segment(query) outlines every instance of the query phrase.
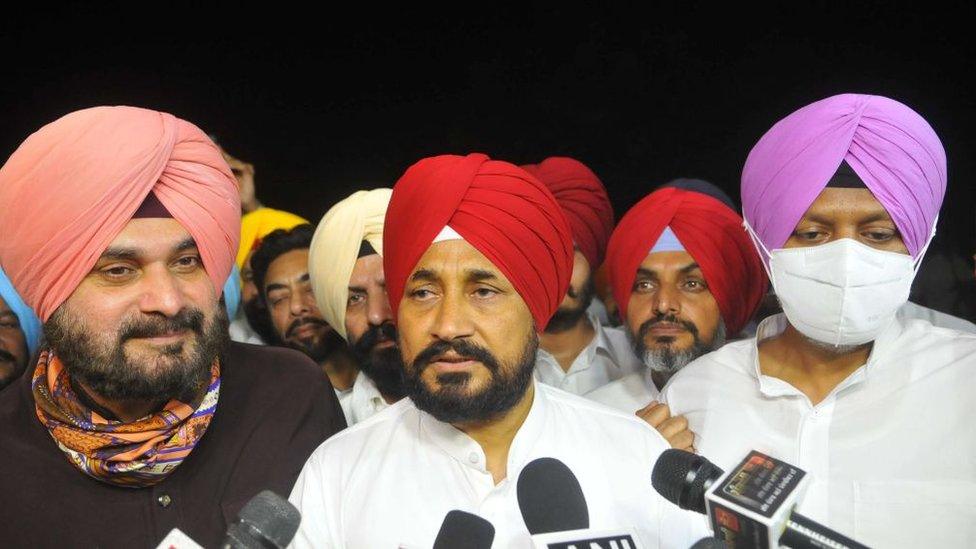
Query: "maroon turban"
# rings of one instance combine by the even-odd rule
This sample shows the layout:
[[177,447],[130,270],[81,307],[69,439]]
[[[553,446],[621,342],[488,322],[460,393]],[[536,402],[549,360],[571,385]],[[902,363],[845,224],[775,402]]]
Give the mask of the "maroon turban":
[[613,229],[614,217],[613,210],[605,188],[597,176],[586,166],[577,160],[566,157],[549,157],[539,164],[528,164],[521,167],[541,181],[552,192],[566,217],[572,230],[573,240],[585,257],[594,272],[603,263],[607,242]]
[[419,260],[445,226],[449,226],[500,269],[523,299],[534,317],[537,329],[542,330],[561,302],[568,288],[573,268],[573,247],[569,227],[554,197],[537,179],[515,165],[489,159],[484,153],[465,156],[443,155],[424,159],[411,166],[395,185],[384,223],[383,256],[387,290],[395,318],[402,297],[406,281]]
[[752,317],[766,292],[766,276],[760,259],[744,228],[742,219],[733,211],[716,199],[700,193],[674,188],[665,188],[652,193],[640,201],[624,215],[610,239],[607,255],[607,266],[614,296],[621,312],[621,316],[625,316],[637,270],[659,238],[666,227],[670,227],[689,254],[700,267],[710,290],[717,303],[729,334],[738,334]]

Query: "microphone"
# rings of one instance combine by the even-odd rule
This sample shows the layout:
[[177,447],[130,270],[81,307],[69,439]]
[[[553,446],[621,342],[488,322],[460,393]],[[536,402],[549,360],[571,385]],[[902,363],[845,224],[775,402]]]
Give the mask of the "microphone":
[[867,549],[865,545],[861,544],[793,511],[795,501],[806,478],[805,472],[791,465],[753,450],[737,467],[723,477],[723,471],[702,456],[675,449],[668,449],[663,452],[655,464],[652,474],[652,485],[666,499],[683,509],[709,515],[714,533],[736,547],[749,548],[774,548],[781,545],[796,549],[832,549],[836,548]]
[[569,468],[560,460],[549,457],[535,459],[524,467],[517,480],[517,499],[524,522],[532,535],[583,529],[589,528],[589,516],[587,504],[578,480]]
[[589,512],[582,489],[576,477],[564,463],[555,458],[545,457],[531,461],[520,473],[516,486],[517,498],[522,516],[536,549],[604,548],[609,549],[642,549],[638,537],[632,528],[608,530],[590,530]]
[[433,549],[449,549],[462,547],[470,549],[487,549],[491,547],[495,534],[495,529],[490,522],[474,514],[458,510],[452,510],[446,515],[434,542]]
[[690,549],[728,549],[728,546],[725,541],[712,537],[710,538],[703,538],[690,547]]
[[295,535],[301,520],[300,512],[288,501],[269,490],[264,490],[252,498],[240,511],[237,520],[228,527],[224,540],[221,545],[221,549],[285,549]]

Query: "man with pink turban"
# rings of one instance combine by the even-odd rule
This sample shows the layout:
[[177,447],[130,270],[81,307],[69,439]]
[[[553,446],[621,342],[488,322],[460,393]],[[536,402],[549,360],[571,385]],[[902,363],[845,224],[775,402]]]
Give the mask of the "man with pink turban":
[[571,230],[574,244],[574,264],[569,288],[559,307],[540,335],[540,345],[536,362],[536,376],[541,382],[575,394],[582,395],[639,370],[641,363],[631,350],[626,333],[622,329],[604,327],[600,313],[605,319],[606,312],[596,295],[594,273],[602,263],[613,226],[613,210],[603,184],[591,170],[579,161],[563,157],[551,157],[538,164],[521,166],[545,185],[552,193],[566,218]]
[[130,107],[96,107],[69,114],[31,134],[0,169],[0,263],[19,294],[43,322],[44,340],[25,374],[0,395],[0,467],[6,479],[0,507],[18,521],[3,533],[3,544],[18,547],[84,546],[154,547],[176,527],[204,546],[215,546],[242,505],[263,488],[287,493],[307,455],[323,440],[345,425],[334,396],[309,359],[291,351],[228,343],[227,312],[218,300],[233,265],[240,229],[240,206],[235,182],[215,145],[196,126],[165,113]]
[[918,266],[933,235],[947,184],[946,155],[938,136],[920,115],[902,103],[880,96],[846,94],[824,99],[798,110],[773,126],[751,150],[742,174],[743,218],[784,311],[761,322],[755,338],[732,343],[688,365],[665,387],[662,396],[674,413],[686,416],[701,454],[728,470],[754,448],[806,470],[812,482],[799,502],[798,511],[867,545],[880,547],[967,546],[976,538],[976,467],[972,466],[976,448],[976,375],[976,336],[900,315]]
[[647,486],[650,467],[668,444],[645,423],[533,380],[538,335],[564,298],[572,269],[573,246],[570,229],[553,195],[534,176],[511,164],[472,154],[429,157],[410,167],[394,187],[384,223],[382,247],[384,272],[404,366],[406,397],[320,446],[307,463],[290,497],[304,515],[294,547],[431,547],[450,510],[472,511],[491,524],[494,534],[476,541],[471,530],[462,545],[508,547],[529,547],[534,528],[522,515],[546,514],[546,509],[520,509],[520,473],[539,457],[561,460],[577,478],[590,514],[577,528],[632,528],[645,547],[687,547],[681,515]]

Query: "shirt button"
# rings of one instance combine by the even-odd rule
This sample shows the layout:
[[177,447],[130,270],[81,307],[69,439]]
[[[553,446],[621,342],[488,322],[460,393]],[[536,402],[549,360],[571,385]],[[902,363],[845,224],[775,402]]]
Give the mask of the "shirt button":
[[469,461],[473,464],[477,464],[479,461],[479,457],[477,453],[475,452],[471,452],[468,457]]
[[157,498],[157,501],[160,506],[164,508],[168,507],[172,503],[172,499],[168,494],[163,494]]

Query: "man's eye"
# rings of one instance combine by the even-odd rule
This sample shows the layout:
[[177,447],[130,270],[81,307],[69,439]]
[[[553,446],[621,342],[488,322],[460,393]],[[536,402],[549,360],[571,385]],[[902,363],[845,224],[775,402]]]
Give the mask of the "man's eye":
[[350,294],[348,301],[348,305],[353,305],[364,302],[365,297],[361,294]]
[[102,273],[106,275],[111,278],[123,278],[128,276],[134,273],[134,269],[126,266],[113,266],[102,270]]
[[475,295],[480,298],[489,298],[494,296],[498,294],[498,291],[491,288],[483,287],[475,290]]
[[651,281],[645,280],[639,280],[633,285],[632,292],[643,293],[649,292],[653,289],[653,285]]
[[795,237],[801,240],[808,241],[814,241],[822,237],[825,234],[821,231],[811,230],[806,230],[804,231],[796,231],[794,234]]
[[700,291],[708,288],[704,281],[696,279],[691,279],[685,281],[684,285],[686,290],[695,291]]
[[185,256],[177,259],[176,264],[178,266],[185,269],[190,269],[198,267],[201,264],[201,260],[199,256]]
[[861,234],[870,240],[878,242],[885,242],[891,240],[895,235],[893,231],[888,231],[868,231]]
[[19,321],[16,318],[12,320],[6,320],[0,321],[0,328],[4,328],[19,329],[20,327]]
[[425,300],[430,298],[434,295],[433,292],[428,289],[424,288],[420,288],[414,290],[410,292],[410,297],[421,300]]

